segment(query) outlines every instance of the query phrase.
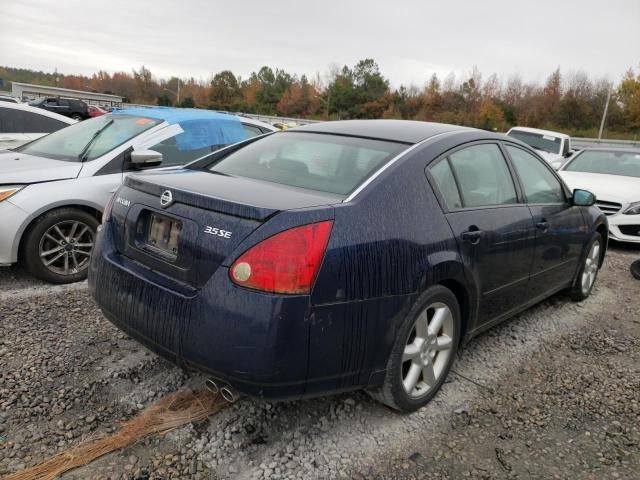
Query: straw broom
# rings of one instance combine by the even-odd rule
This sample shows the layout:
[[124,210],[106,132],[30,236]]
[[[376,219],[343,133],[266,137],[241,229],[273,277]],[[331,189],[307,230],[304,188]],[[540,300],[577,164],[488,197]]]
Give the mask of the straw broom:
[[188,423],[201,421],[224,408],[227,404],[222,398],[207,391],[193,392],[189,390],[182,390],[163,397],[146,408],[137,416],[121,424],[119,431],[109,436],[104,436],[94,440],[88,441],[56,455],[35,466],[14,473],[4,477],[4,480],[52,480],[67,471],[87,464],[108,453],[125,447],[148,435],[155,433],[163,434]]

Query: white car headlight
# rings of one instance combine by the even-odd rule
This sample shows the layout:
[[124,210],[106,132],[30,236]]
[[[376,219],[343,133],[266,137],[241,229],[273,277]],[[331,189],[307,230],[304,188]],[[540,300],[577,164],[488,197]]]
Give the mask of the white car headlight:
[[24,188],[24,185],[3,185],[5,186],[0,186],[0,202],[7,199],[19,191],[23,188]]
[[[637,203],[632,203],[623,213],[623,214],[628,215],[640,215],[640,202],[635,202]],[[1,192],[0,195],[1,197]]]

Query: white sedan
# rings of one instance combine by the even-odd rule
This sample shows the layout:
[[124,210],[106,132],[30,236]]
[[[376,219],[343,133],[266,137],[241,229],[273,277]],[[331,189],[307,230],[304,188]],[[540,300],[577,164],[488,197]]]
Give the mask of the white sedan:
[[561,167],[558,173],[571,189],[585,189],[594,193],[597,199],[596,204],[607,216],[610,229],[610,238],[622,242],[640,243],[640,149],[601,148],[588,148],[575,155],[571,160]]
[[68,283],[86,278],[88,264],[101,214],[110,197],[129,173],[150,168],[166,168],[175,169],[228,145],[274,131],[274,127],[252,119],[205,110],[165,108],[133,108],[120,110],[78,123],[17,148],[0,153],[0,266],[22,261],[33,275],[53,283]]
[[0,103],[0,150],[5,149],[14,148],[75,123],[76,120],[26,104],[4,101]]

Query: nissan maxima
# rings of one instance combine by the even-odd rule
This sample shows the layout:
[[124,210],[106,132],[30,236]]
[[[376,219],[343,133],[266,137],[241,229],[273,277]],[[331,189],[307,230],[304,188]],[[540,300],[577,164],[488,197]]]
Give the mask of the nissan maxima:
[[413,411],[428,402],[443,384],[459,347],[472,337],[557,292],[566,291],[576,301],[590,295],[607,248],[608,224],[588,190],[569,191],[551,167],[519,140],[484,131],[441,124],[387,120],[320,122],[252,139],[226,148],[175,171],[131,175],[116,193],[105,213],[90,266],[89,281],[91,292],[107,318],[142,344],[178,365],[199,370],[242,393],[265,398],[291,399],[364,388],[385,404],[402,411]]

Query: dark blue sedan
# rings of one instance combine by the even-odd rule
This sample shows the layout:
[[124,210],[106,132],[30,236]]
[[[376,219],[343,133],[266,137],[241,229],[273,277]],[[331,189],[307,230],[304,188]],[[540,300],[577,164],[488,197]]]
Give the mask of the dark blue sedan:
[[607,219],[594,205],[594,195],[582,190],[570,192],[552,169],[532,150],[513,138],[474,129],[423,122],[372,120],[321,123],[255,138],[216,152],[178,171],[145,173],[129,177],[108,206],[92,257],[89,280],[92,293],[107,318],[144,345],[178,365],[206,372],[217,385],[226,384],[241,393],[268,398],[289,399],[364,388],[385,404],[402,411],[413,411],[428,402],[444,382],[460,345],[477,334],[557,292],[566,290],[575,301],[585,299],[591,292],[606,251],[608,235]]

